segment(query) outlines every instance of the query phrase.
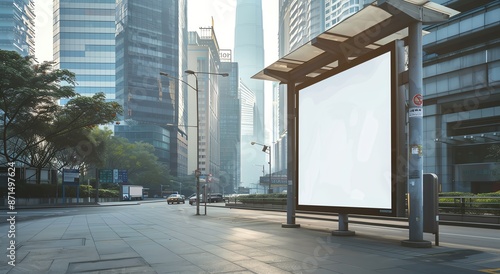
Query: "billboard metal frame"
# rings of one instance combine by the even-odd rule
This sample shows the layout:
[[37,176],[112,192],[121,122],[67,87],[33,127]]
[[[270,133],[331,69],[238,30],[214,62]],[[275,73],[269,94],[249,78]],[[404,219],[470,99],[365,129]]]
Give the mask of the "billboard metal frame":
[[[398,156],[397,143],[398,135],[397,118],[397,100],[396,96],[397,90],[397,78],[398,73],[397,71],[398,57],[396,43],[394,41],[374,50],[369,52],[351,61],[345,63],[319,76],[304,82],[296,86],[295,101],[299,102],[300,91],[317,83],[321,82],[350,69],[354,68],[383,54],[390,53],[390,61],[391,59],[390,70],[390,100],[391,111],[390,118],[391,130],[390,134],[391,138],[391,149],[390,153],[391,169],[391,208],[346,207],[340,206],[324,206],[299,204],[299,186],[301,183],[298,178],[299,166],[299,161],[295,161],[295,166],[297,182],[294,192],[297,193],[297,199],[295,199],[295,205],[298,210],[311,211],[331,212],[347,214],[356,214],[386,216],[397,216],[397,209],[398,199],[404,199],[404,197],[397,197],[397,165],[396,160]],[[297,116],[300,121],[300,110],[297,103]],[[299,147],[299,136],[297,136],[297,148]],[[297,132],[301,131],[297,123]],[[297,149],[297,159],[299,158]]]

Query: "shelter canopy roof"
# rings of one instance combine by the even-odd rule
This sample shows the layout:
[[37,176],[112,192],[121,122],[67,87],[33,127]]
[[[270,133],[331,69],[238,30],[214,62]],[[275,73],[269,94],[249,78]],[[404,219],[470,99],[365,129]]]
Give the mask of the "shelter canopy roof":
[[378,48],[395,40],[404,40],[408,35],[408,25],[420,21],[424,24],[436,23],[444,21],[459,12],[426,0],[378,0],[329,29],[295,50],[271,64],[253,76],[254,79],[277,81],[284,83],[292,82],[299,83],[335,68],[341,64],[354,59],[370,51]]

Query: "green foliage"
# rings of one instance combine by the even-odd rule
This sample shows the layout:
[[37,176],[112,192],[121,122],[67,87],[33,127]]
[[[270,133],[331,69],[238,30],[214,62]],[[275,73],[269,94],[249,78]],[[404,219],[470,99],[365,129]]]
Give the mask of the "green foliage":
[[478,194],[458,192],[440,193],[439,198],[439,204],[440,212],[444,213],[467,214],[485,214],[500,215],[500,191],[490,193],[482,193]]
[[238,200],[243,203],[260,204],[266,204],[285,205],[287,202],[287,194],[281,193],[274,193],[270,194],[253,194],[242,196],[238,196]]
[[465,196],[471,196],[475,195],[473,193],[465,192],[443,192],[438,194],[440,195],[438,196],[443,197],[449,197],[454,196],[452,197]]
[[[41,168],[46,166],[55,158],[56,154],[69,148],[75,149],[81,142],[89,140],[88,135],[93,127],[114,121],[117,114],[122,112],[121,106],[115,102],[106,102],[104,93],[99,93],[91,97],[81,96],[74,92],[75,76],[71,71],[53,69],[54,62],[46,62],[37,65],[33,57],[23,57],[15,52],[0,50],[0,101],[0,134],[1,138],[0,149],[0,154],[6,162],[18,161],[34,167]],[[69,99],[68,103],[64,106],[57,105],[59,99]]]
[[154,147],[150,144],[138,142],[136,143],[130,143],[127,139],[115,136],[111,136],[101,145],[102,149],[99,150],[102,158],[102,168],[113,169],[120,169],[127,170],[128,178],[128,183],[140,185],[150,188],[152,190],[160,190],[160,185],[170,182],[168,168],[159,162],[157,156],[154,155]]
[[109,189],[99,189],[99,197],[102,198],[116,198],[120,197],[120,192],[119,190]]
[[[18,183],[16,186],[16,198],[53,198],[57,197],[62,198],[63,188],[62,184],[58,184],[57,186],[53,184],[37,184]],[[119,189],[99,189],[99,198],[118,198],[120,193]],[[95,199],[95,189],[89,186],[82,184],[80,187],[80,198],[88,197],[90,192],[91,199]],[[65,195],[67,197],[77,197],[76,192],[76,186],[66,186]],[[7,196],[7,190],[4,188],[0,188],[0,197]]]

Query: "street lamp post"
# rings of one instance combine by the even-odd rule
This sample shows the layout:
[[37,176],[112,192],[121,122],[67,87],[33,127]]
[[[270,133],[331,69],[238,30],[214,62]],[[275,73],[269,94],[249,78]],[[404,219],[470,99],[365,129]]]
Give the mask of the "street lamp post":
[[[269,154],[269,180],[268,193],[271,193],[272,189],[271,182],[272,184],[271,160],[271,147],[267,145],[261,144],[253,141],[252,140],[251,145],[253,145],[257,144],[263,146],[263,147],[262,151]],[[267,151],[269,152],[266,152]]]
[[198,79],[197,74],[207,74],[218,75],[226,77],[230,74],[226,73],[217,73],[201,72],[197,72],[190,70],[186,70],[185,73],[195,76],[195,87],[184,81],[180,79],[171,76],[164,72],[160,72],[160,75],[179,80],[187,85],[191,88],[195,90],[196,94],[196,111],[197,121],[196,125],[197,131],[197,167],[195,171],[196,181],[196,215],[200,215],[199,211],[200,199],[200,182],[199,178],[201,174],[200,167],[200,144],[199,140],[200,136],[199,110],[199,95],[198,97],[199,90]]
[[[266,176],[265,175],[265,167],[264,169],[265,165],[254,164],[256,165],[254,166],[260,166],[258,167],[262,166],[262,172],[263,176],[262,177]],[[263,188],[264,190],[265,193],[265,188]]]

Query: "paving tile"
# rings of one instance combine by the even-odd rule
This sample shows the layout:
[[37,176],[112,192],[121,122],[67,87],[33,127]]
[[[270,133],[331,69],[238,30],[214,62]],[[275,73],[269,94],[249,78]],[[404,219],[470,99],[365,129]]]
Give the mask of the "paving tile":
[[[31,220],[20,222],[18,228],[17,264],[15,268],[5,267],[6,259],[0,257],[0,273],[72,273],[79,270],[88,273],[279,273],[375,273],[379,274],[406,273],[469,273],[488,268],[495,269],[500,268],[500,252],[460,252],[460,248],[450,247],[435,247],[428,249],[415,249],[402,247],[399,238],[391,236],[358,233],[355,237],[332,237],[327,229],[312,229],[302,227],[298,229],[283,229],[275,213],[262,212],[252,215],[244,211],[238,211],[221,208],[209,208],[208,216],[195,216],[193,207],[158,205],[122,207],[116,210],[102,213]],[[0,235],[0,241],[4,241],[5,235]]]

